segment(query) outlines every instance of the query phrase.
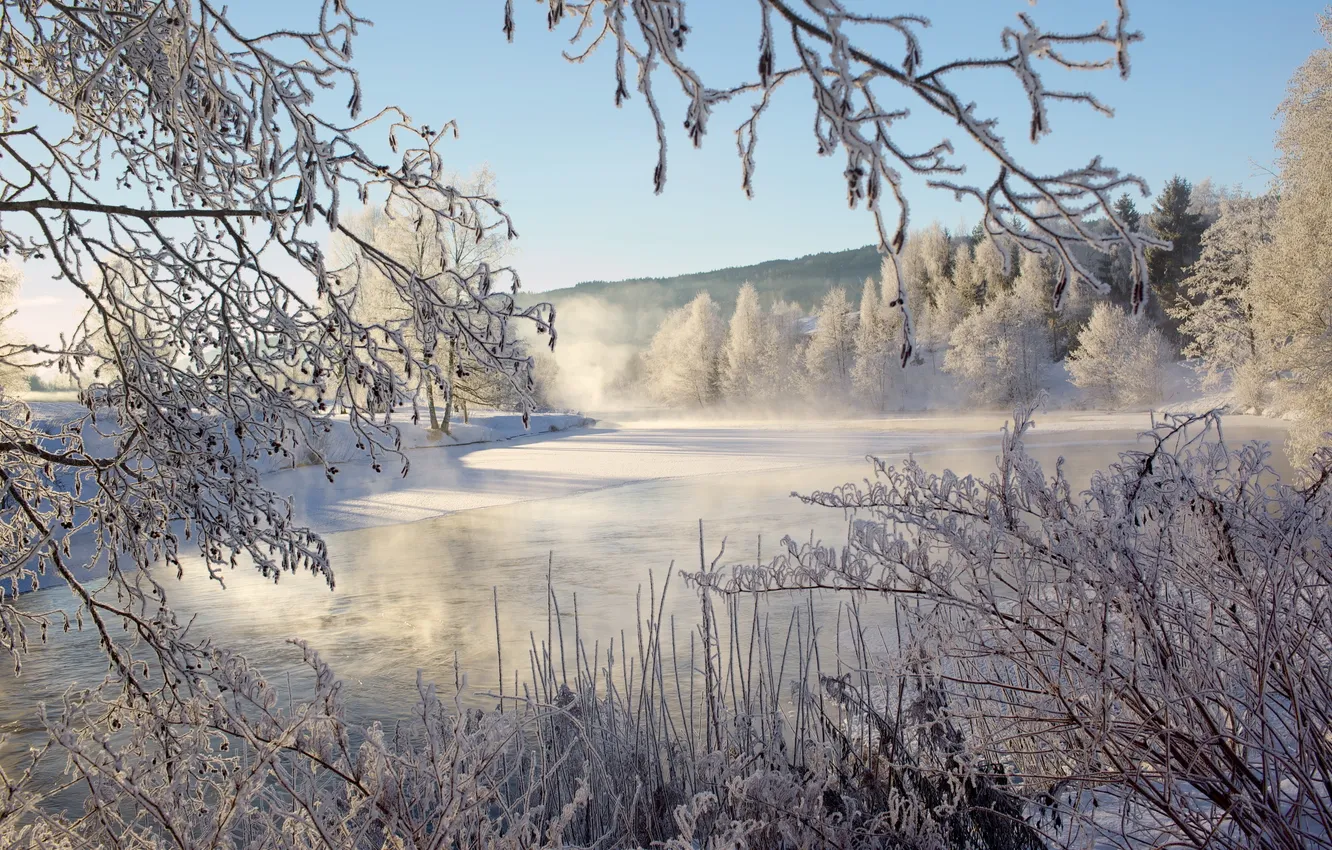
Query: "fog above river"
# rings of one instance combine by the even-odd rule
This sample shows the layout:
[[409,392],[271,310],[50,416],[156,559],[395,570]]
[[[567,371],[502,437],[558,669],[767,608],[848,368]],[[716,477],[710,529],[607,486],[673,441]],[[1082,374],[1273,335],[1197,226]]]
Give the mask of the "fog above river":
[[[326,534],[336,579],[334,589],[308,574],[285,575],[275,584],[244,568],[227,573],[225,589],[187,559],[183,579],[162,575],[172,607],[184,617],[195,616],[194,633],[242,652],[270,676],[302,693],[305,675],[293,637],[316,648],[344,680],[349,709],[356,717],[393,720],[415,705],[416,672],[452,691],[456,670],[467,675],[467,701],[491,705],[497,683],[495,601],[509,694],[515,668],[527,679],[530,651],[549,640],[558,656],[559,631],[548,631],[547,569],[558,599],[566,646],[571,652],[576,628],[591,652],[635,643],[637,626],[670,569],[697,570],[701,519],[704,557],[728,565],[771,555],[784,535],[840,544],[848,521],[842,512],[807,506],[789,495],[827,489],[872,475],[867,454],[894,462],[912,453],[927,469],[987,474],[994,469],[1004,417],[991,415],[819,421],[717,419],[697,420],[618,413],[587,429],[521,438],[509,443],[415,450],[407,479],[346,464],[333,486],[313,467],[269,475],[270,486],[293,495],[302,517]],[[32,646],[21,679],[0,678],[0,725],[16,730],[0,757],[8,765],[35,738],[37,702],[55,703],[71,682],[93,686],[106,670],[93,633],[53,633],[48,644]],[[1137,442],[1137,434],[1151,425],[1144,415],[1039,414],[1027,445],[1049,472],[1060,456],[1075,487]],[[688,666],[690,632],[697,621],[697,598],[676,574],[663,611],[675,618],[681,668]],[[838,599],[786,600],[773,597],[760,602],[759,614],[784,628],[793,607],[812,605],[828,634],[835,635]],[[1278,447],[1272,465],[1285,474],[1280,423],[1249,417],[1226,417],[1226,440],[1264,439]],[[19,600],[31,609],[74,608],[68,590],[54,587]],[[869,600],[866,617],[888,623],[884,600]]]

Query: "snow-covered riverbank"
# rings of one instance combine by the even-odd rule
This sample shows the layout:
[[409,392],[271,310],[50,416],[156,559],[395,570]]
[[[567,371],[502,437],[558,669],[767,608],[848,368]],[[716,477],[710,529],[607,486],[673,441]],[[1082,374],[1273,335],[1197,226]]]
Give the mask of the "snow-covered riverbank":
[[[391,503],[382,506],[382,514],[365,513],[360,522],[317,522],[338,504],[351,505],[374,502],[374,494],[395,491],[413,492],[412,487],[434,470],[435,474],[458,465],[459,452],[485,444],[510,442],[521,438],[542,439],[595,424],[595,420],[573,413],[533,413],[525,427],[520,414],[483,410],[470,417],[470,422],[454,422],[448,435],[409,422],[399,423],[403,456],[418,474],[402,476],[402,466],[393,459],[382,460],[382,472],[375,473],[365,452],[357,447],[357,437],[345,421],[334,421],[332,431],[320,440],[320,451],[328,461],[341,467],[331,486],[326,480],[323,465],[298,463],[306,453],[298,449],[286,457],[268,456],[264,479],[275,492],[292,497],[302,515],[314,517],[313,527],[322,532],[410,521],[424,517]],[[28,401],[36,425],[50,433],[57,433],[65,424],[83,416],[87,410],[75,401]],[[103,417],[101,430],[84,430],[85,447],[92,453],[111,452],[110,425]],[[74,536],[70,551],[80,563],[91,559],[93,542],[85,532]],[[18,591],[26,592],[62,583],[58,577],[47,574],[32,582],[25,579]],[[426,515],[438,515],[456,510],[457,498]],[[100,564],[82,574],[91,579],[105,574],[105,565]],[[0,579],[0,588],[12,593],[12,580]],[[324,513],[308,510],[311,505],[325,505]]]

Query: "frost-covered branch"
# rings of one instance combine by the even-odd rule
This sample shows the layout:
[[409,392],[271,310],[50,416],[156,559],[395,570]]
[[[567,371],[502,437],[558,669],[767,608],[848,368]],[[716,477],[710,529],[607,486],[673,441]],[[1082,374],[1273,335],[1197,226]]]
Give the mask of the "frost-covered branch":
[[[323,542],[293,519],[290,503],[260,482],[269,459],[301,448],[320,460],[316,437],[344,415],[377,467],[398,448],[391,410],[414,405],[422,388],[449,388],[454,379],[436,350],[461,347],[473,369],[493,373],[523,399],[530,390],[531,357],[514,346],[511,324],[530,322],[554,341],[553,310],[547,305],[517,306],[514,269],[440,262],[421,270],[355,237],[342,218],[348,203],[388,200],[424,211],[437,229],[458,228],[503,241],[516,234],[498,199],[457,186],[443,167],[442,149],[453,125],[432,130],[393,107],[364,118],[351,43],[365,22],[341,0],[325,0],[309,29],[245,32],[209,0],[46,2],[0,5],[0,250],[15,263],[52,263],[57,279],[78,289],[88,308],[72,335],[57,345],[0,344],[0,368],[52,365],[79,378],[85,417],[44,424],[12,396],[0,395],[0,587],[8,594],[54,572],[77,586],[91,566],[105,568],[126,597],[112,619],[152,617],[164,594],[156,584],[125,579],[133,571],[161,561],[179,568],[184,540],[197,545],[212,576],[246,561],[273,578],[304,567],[333,581]],[[359,272],[371,267],[406,307],[394,322],[364,321],[354,310]],[[18,659],[29,629],[50,622],[21,613],[0,597],[0,647]],[[376,131],[384,133],[397,161],[381,161],[365,146]],[[331,233],[354,245],[340,263],[325,254]],[[348,99],[346,120],[336,120],[321,105],[339,92]],[[99,607],[87,597],[84,613],[95,617]]]
[[[642,95],[656,128],[658,155],[652,178],[657,192],[665,186],[667,133],[654,85],[661,77],[678,85],[687,102],[683,125],[691,143],[700,146],[715,108],[746,95],[758,94],[750,114],[736,129],[743,191],[752,196],[759,123],[777,88],[802,78],[811,86],[815,109],[813,129],[819,156],[845,152],[848,201],[853,208],[863,202],[875,219],[881,251],[895,261],[907,236],[909,205],[903,187],[903,171],[924,177],[929,186],[974,199],[983,207],[986,230],[993,236],[1005,235],[1027,250],[1054,256],[1060,268],[1053,303],[1060,306],[1069,285],[1080,282],[1102,291],[1106,288],[1073,247],[1085,244],[1104,254],[1127,246],[1133,267],[1135,306],[1147,299],[1146,248],[1165,243],[1129,227],[1114,210],[1114,196],[1130,187],[1147,194],[1145,182],[1092,158],[1085,166],[1054,173],[1022,161],[999,134],[997,119],[984,116],[953,84],[961,71],[1006,74],[1014,76],[1030,107],[1029,138],[1034,142],[1050,132],[1049,103],[1076,102],[1109,116],[1111,110],[1090,93],[1048,88],[1043,73],[1049,70],[1116,71],[1124,78],[1129,74],[1129,48],[1143,36],[1129,27],[1127,0],[1114,0],[1114,20],[1080,32],[1048,32],[1027,12],[1001,33],[1002,55],[927,63],[919,34],[931,21],[916,14],[858,14],[840,0],[761,0],[756,81],[709,86],[685,59],[687,0],[542,0],[551,30],[567,19],[575,22],[571,42],[584,48],[569,59],[580,62],[603,45],[615,51],[616,106],[630,97],[630,60],[634,64],[633,86]],[[905,146],[897,129],[911,116],[911,109],[884,106],[904,99],[950,122],[994,167],[993,177],[967,182],[950,138],[919,150]],[[903,362],[911,355],[912,323],[904,290],[890,301],[904,313]],[[900,59],[866,47],[887,35],[900,42]],[[515,26],[512,0],[507,0],[504,29],[511,39]],[[1083,54],[1100,52],[1092,58],[1074,58],[1069,48]],[[1112,223],[1108,228],[1091,226],[1101,218]]]

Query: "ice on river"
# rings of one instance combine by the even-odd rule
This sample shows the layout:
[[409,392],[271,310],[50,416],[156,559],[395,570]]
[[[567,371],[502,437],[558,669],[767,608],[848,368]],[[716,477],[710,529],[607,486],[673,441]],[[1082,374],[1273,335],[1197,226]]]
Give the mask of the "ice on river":
[[[466,510],[555,498],[652,480],[755,472],[856,462],[871,454],[893,460],[909,452],[940,452],[955,446],[997,444],[1006,418],[998,415],[909,416],[868,419],[797,421],[733,419],[688,420],[676,418],[608,419],[586,428],[551,434],[538,422],[529,434],[503,443],[407,451],[411,472],[404,478],[391,460],[376,474],[367,460],[342,464],[332,486],[318,467],[306,467],[270,473],[266,481],[275,491],[292,496],[298,518],[322,533],[419,521]],[[1118,439],[1149,427],[1149,417],[1139,414],[1058,414],[1038,418],[1035,439],[1064,435],[1071,444],[1105,441],[1099,434],[1115,432]],[[1257,427],[1279,428],[1279,424],[1255,419]]]

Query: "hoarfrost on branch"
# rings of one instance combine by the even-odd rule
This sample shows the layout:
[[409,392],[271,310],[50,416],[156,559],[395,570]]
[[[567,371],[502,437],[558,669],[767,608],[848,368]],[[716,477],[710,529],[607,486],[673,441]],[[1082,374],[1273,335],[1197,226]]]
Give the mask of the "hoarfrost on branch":
[[[1084,166],[1055,173],[1022,162],[999,135],[997,119],[986,117],[950,83],[964,72],[994,72],[1016,76],[1029,106],[1028,137],[1034,142],[1050,132],[1049,104],[1073,101],[1110,116],[1111,109],[1090,93],[1048,88],[1041,72],[1051,69],[1129,73],[1129,49],[1143,36],[1130,28],[1126,0],[1110,4],[1113,20],[1080,32],[1047,32],[1028,11],[1001,33],[1002,54],[986,58],[949,58],[927,63],[919,33],[931,23],[919,14],[856,13],[840,0],[758,0],[761,34],[757,54],[757,80],[719,88],[707,85],[685,58],[687,0],[538,0],[548,7],[547,24],[553,30],[568,19],[573,27],[571,61],[581,62],[603,45],[615,52],[616,106],[631,98],[631,84],[642,96],[655,124],[658,152],[652,180],[660,193],[668,174],[665,120],[653,85],[662,74],[679,85],[688,103],[683,125],[692,144],[700,146],[715,108],[745,95],[758,95],[750,114],[735,130],[743,191],[753,195],[759,124],[778,87],[802,78],[811,86],[815,109],[813,128],[818,155],[845,154],[848,201],[853,208],[863,202],[876,222],[880,250],[895,262],[908,234],[909,204],[903,188],[903,171],[926,178],[927,186],[976,200],[984,209],[984,227],[991,236],[1006,235],[1026,250],[1056,257],[1060,273],[1052,296],[1058,308],[1069,285],[1080,281],[1100,291],[1109,291],[1073,248],[1082,244],[1107,254],[1123,245],[1131,257],[1135,310],[1147,299],[1146,248],[1169,244],[1134,230],[1114,211],[1114,194],[1130,187],[1148,195],[1143,179],[1122,173],[1094,157]],[[897,127],[911,116],[910,105],[943,117],[980,149],[995,169],[985,180],[968,182],[949,138],[919,151],[900,142]],[[901,287],[889,303],[904,313],[903,364],[911,357],[913,325],[906,294]],[[900,54],[893,59],[860,46],[886,30],[900,40]],[[506,0],[504,30],[511,40],[516,25],[512,0]],[[1103,217],[1112,226],[1098,229],[1090,223]]]

